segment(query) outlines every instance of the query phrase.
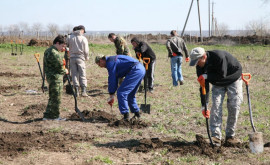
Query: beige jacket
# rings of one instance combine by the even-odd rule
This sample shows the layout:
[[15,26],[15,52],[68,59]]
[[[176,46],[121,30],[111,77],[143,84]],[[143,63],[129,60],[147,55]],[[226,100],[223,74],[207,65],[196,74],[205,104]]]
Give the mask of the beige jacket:
[[87,38],[80,33],[80,30],[78,30],[74,32],[67,38],[67,44],[69,48],[70,56],[70,58],[80,58],[87,61],[88,59],[89,61],[89,48]]

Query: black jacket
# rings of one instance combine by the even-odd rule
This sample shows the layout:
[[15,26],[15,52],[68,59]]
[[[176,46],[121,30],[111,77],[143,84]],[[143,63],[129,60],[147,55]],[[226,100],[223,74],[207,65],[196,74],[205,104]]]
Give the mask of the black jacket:
[[[197,75],[198,77],[203,74],[207,74],[206,88],[207,94],[207,99],[208,101],[209,83],[210,83],[217,86],[221,86],[224,87],[231,84],[240,78],[242,73],[242,67],[238,60],[229,53],[225,51],[217,50],[213,50],[211,51],[207,51],[207,58],[205,66],[202,69],[198,66],[196,66]],[[202,99],[202,106],[204,102]]]
[[[150,58],[151,62],[155,61],[156,57],[156,56],[152,49],[148,44],[143,41],[141,41],[140,43],[139,41],[138,47],[137,47],[134,49],[136,54],[136,52],[138,52],[142,54],[142,57],[141,58],[147,57]],[[136,57],[138,58],[137,55]]]

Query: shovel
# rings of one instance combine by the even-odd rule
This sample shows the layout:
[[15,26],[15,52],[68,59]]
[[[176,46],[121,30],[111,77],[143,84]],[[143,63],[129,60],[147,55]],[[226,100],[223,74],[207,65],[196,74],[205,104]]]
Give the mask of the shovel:
[[42,79],[42,87],[41,87],[44,94],[44,91],[47,91],[48,89],[45,85],[44,87],[44,83],[45,79],[42,73],[42,72],[39,61],[40,54],[39,53],[35,53],[34,55],[37,61],[41,75]]
[[[68,82],[70,87],[72,90],[71,89],[75,102],[75,111],[79,116],[82,120],[84,123],[85,119],[84,116],[78,108],[77,103],[77,98],[73,89],[72,85],[71,84],[69,72],[66,73]],[[66,62],[64,58],[63,62],[63,66],[65,70],[65,68]]]
[[[205,106],[204,104],[205,109],[205,113],[206,115],[207,107],[207,103],[206,94],[205,81],[203,82],[199,81],[200,84],[202,88],[202,94],[204,98]],[[209,127],[208,118],[206,118],[206,125],[208,137],[210,141],[211,146],[214,147],[214,145],[212,139],[210,135]]]
[[[253,154],[254,153],[259,153],[263,152],[263,136],[262,132],[257,132],[254,126],[252,114],[251,102],[250,100],[248,84],[251,79],[251,74],[249,73],[242,73],[242,79],[245,83],[246,84],[247,96],[248,101],[249,109],[250,120],[253,131],[253,133],[250,133],[249,136],[250,143],[249,144],[250,148]],[[245,78],[246,77],[248,78]]]
[[[141,104],[141,108],[142,112],[150,114],[150,104],[146,104],[147,96],[147,82],[148,84],[147,80],[147,76],[146,74],[144,78],[144,82],[145,96],[144,94],[145,98],[145,104]],[[148,65],[150,62],[150,58],[143,58],[143,62],[145,65],[146,72],[148,69]]]

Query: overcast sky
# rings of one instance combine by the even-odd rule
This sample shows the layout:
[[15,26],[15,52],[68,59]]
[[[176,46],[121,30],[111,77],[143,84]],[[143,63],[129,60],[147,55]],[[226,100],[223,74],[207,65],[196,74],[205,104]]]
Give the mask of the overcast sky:
[[[174,29],[178,30],[182,30],[187,16],[191,1],[192,0],[1,0],[0,20],[0,25],[4,27],[22,22],[28,23],[30,26],[34,23],[42,23],[45,28],[47,24],[52,23],[58,24],[61,27],[67,24],[73,25],[77,25],[81,24],[85,26],[86,30],[93,31],[109,30],[112,31],[165,31]],[[269,23],[270,21],[270,5],[269,0],[265,1],[269,3],[264,3],[265,0],[210,0],[215,3],[214,5],[214,15],[216,18],[218,23],[226,24],[230,30],[243,30],[250,21],[263,21]],[[186,27],[186,30],[199,30],[197,3],[197,0],[194,0],[189,20]],[[203,30],[208,30],[209,24],[208,19],[208,0],[200,0],[201,24]]]

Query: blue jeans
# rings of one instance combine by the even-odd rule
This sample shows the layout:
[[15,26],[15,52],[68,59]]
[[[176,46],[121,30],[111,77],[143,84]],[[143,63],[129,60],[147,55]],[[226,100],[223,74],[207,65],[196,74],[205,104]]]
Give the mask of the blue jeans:
[[183,81],[182,71],[181,66],[183,58],[182,56],[173,56],[175,57],[171,57],[171,68],[173,83],[174,86],[177,86],[178,85],[178,81]]

